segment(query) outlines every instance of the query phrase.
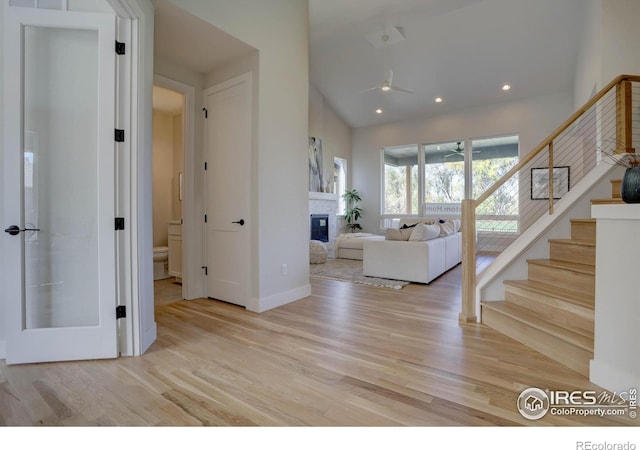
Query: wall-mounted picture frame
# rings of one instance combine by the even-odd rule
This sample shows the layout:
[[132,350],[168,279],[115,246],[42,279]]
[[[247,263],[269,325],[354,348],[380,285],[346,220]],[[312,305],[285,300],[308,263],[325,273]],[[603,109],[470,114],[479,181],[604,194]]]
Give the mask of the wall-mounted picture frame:
[[[531,200],[549,200],[549,167],[544,168],[531,168]],[[570,189],[570,166],[560,166],[558,167],[553,167],[553,193],[554,199],[561,199]]]

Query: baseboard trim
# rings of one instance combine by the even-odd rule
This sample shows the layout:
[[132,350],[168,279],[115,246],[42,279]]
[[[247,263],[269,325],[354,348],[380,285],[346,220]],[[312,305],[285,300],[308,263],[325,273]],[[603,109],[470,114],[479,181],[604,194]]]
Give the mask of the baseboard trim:
[[629,373],[616,367],[610,363],[600,360],[594,359],[590,361],[590,381],[595,384],[610,391],[619,393],[626,392],[631,388],[636,388],[640,386],[640,376]]
[[260,313],[301,299],[311,295],[311,286],[309,284],[287,291],[259,299],[258,304],[258,310],[247,308],[253,311]]
[[6,341],[0,341],[0,359],[6,359]]

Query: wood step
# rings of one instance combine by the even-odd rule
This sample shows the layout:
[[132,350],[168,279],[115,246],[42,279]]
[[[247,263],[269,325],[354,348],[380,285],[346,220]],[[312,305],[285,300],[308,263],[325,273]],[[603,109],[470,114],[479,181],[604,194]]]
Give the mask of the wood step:
[[564,289],[571,290],[592,296],[595,296],[595,267],[591,265],[571,263],[571,262],[548,259],[539,259],[535,260],[527,260],[528,266],[528,279],[534,281]]
[[549,239],[550,249],[550,259],[559,260],[595,266],[595,251],[596,253],[595,241],[591,240],[563,239]]
[[528,280],[504,280],[505,299],[507,303],[514,304],[530,309],[540,318],[560,326],[571,329],[577,333],[593,338],[594,326],[594,297],[583,294]]
[[525,308],[503,302],[482,302],[482,322],[486,325],[543,354],[552,359],[561,363],[585,376],[589,377],[589,367],[590,361],[593,357],[593,340],[579,334],[547,322],[538,318]]
[[571,225],[571,238],[581,240],[596,240],[596,219],[570,219]]
[[606,198],[602,199],[591,199],[591,204],[593,205],[614,204],[624,204],[624,203],[621,198]]
[[621,187],[622,179],[612,179],[611,181],[610,179],[612,190],[612,198],[621,198]]

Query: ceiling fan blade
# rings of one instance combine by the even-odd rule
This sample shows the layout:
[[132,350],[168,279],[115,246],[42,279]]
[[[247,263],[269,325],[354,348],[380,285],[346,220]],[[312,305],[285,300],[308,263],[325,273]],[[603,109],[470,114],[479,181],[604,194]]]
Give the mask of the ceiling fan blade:
[[364,93],[377,90],[380,90],[381,88],[380,86],[376,86],[374,87],[373,87],[360,91],[360,93]]
[[393,76],[393,72],[391,69],[387,69],[389,70],[386,73],[386,78],[385,80],[391,87],[392,83]]
[[402,92],[412,94],[413,92],[413,91],[396,86],[390,85],[392,86],[389,86],[391,91]]

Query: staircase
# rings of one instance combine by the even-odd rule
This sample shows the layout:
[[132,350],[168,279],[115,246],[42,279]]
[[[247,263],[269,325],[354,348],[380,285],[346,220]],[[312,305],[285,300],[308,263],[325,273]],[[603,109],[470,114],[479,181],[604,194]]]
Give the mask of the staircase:
[[[528,259],[528,279],[504,281],[504,301],[482,302],[482,323],[516,340],[588,377],[590,361],[593,357],[596,223],[594,219],[571,219],[571,237],[567,239],[549,239],[549,259]],[[622,203],[620,196],[620,180],[612,180],[612,199],[593,199],[591,204]]]

